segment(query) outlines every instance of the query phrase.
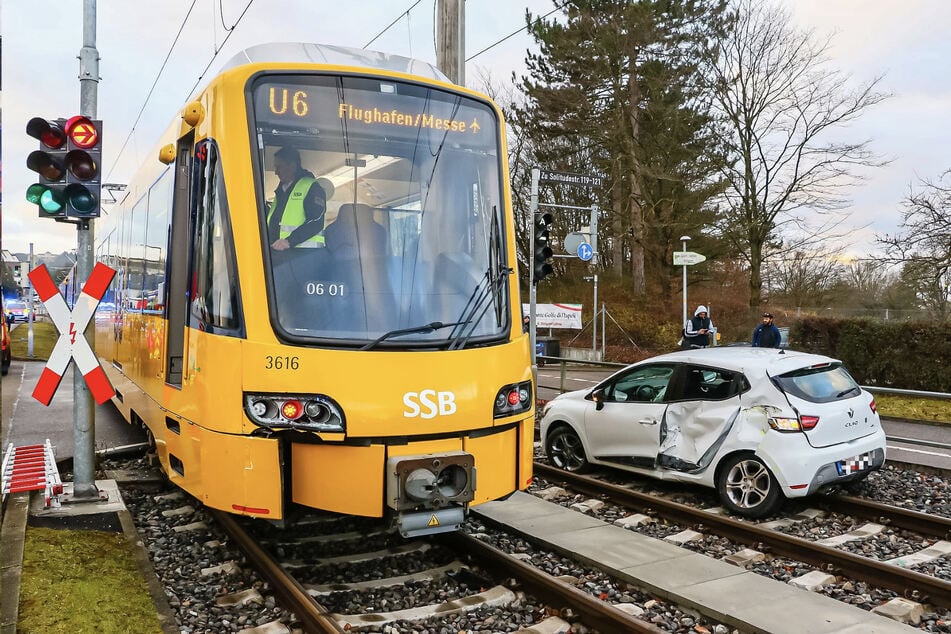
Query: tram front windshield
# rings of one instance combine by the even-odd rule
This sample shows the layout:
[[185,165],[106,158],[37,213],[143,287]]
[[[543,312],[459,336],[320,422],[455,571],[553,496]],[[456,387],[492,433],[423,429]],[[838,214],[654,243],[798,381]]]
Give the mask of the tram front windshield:
[[[498,125],[493,109],[478,100],[405,82],[356,77],[270,75],[258,80],[253,88],[253,112],[256,135],[262,240],[268,266],[272,322],[282,336],[292,339],[334,340],[366,348],[409,347],[462,347],[499,341],[509,328],[508,281],[501,193]],[[274,169],[284,163],[300,158],[300,169],[282,183]]]

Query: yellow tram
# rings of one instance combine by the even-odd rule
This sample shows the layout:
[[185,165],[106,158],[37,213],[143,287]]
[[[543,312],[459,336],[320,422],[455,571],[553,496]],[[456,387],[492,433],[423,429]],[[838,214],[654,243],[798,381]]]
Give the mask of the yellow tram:
[[[256,46],[237,55],[184,109],[160,142],[156,157],[141,168],[116,208],[98,222],[97,258],[118,272],[96,316],[96,351],[117,391],[114,402],[128,421],[146,425],[169,479],[211,507],[238,514],[283,521],[293,505],[367,517],[391,517],[405,536],[451,530],[463,522],[469,507],[527,488],[532,474],[534,399],[528,340],[521,330],[513,219],[502,115],[488,98],[452,84],[431,65],[406,58],[338,47],[283,43]],[[290,147],[325,201],[321,231],[291,248],[278,249],[269,213],[278,183],[275,154]]]

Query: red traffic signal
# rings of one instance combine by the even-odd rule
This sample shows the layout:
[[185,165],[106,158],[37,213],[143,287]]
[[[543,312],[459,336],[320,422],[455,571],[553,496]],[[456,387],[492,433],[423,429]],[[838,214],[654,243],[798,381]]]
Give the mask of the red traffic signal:
[[66,123],[66,133],[71,144],[77,148],[84,149],[95,148],[99,142],[99,131],[96,122],[83,116],[76,116],[69,119]]
[[39,117],[34,117],[27,123],[26,132],[31,136],[41,141],[44,146],[49,149],[60,149],[65,147],[67,139],[67,135],[65,129],[65,120],[49,120]]

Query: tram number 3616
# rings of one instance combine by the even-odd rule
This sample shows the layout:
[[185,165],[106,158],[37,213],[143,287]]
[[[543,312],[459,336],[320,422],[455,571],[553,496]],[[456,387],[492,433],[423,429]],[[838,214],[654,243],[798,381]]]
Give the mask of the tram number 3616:
[[286,356],[266,355],[265,360],[265,369],[274,370],[297,370],[300,364],[298,356]]
[[343,296],[345,292],[345,285],[341,283],[309,282],[306,285],[306,293],[309,295],[316,295],[321,296],[325,295],[334,296]]

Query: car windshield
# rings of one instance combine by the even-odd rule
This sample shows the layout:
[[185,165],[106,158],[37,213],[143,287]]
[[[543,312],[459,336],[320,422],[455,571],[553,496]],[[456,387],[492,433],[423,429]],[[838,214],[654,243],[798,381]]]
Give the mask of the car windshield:
[[[366,347],[413,346],[462,346],[467,342],[500,340],[508,329],[507,272],[501,190],[498,123],[491,107],[474,99],[410,83],[362,77],[311,75],[266,75],[252,86],[262,229],[265,233],[273,324],[281,334],[295,340],[333,340]],[[279,219],[273,210],[280,185],[275,169],[288,153],[301,159],[298,175],[321,187],[318,197],[326,200],[322,231],[302,239],[292,231],[309,212],[307,200],[294,221],[286,205]],[[276,248],[273,242],[286,237],[291,248]]]
[[777,384],[787,393],[804,400],[819,403],[830,402],[841,399],[854,397],[862,390],[844,367],[839,363],[828,363],[800,369],[774,377]]

